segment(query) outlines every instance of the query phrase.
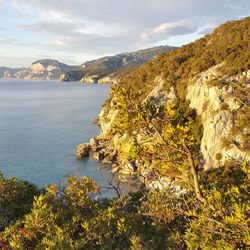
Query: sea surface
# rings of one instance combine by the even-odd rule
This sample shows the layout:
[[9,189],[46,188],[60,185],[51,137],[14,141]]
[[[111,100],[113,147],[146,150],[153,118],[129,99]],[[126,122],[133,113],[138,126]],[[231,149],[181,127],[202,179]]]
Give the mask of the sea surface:
[[93,119],[98,116],[103,102],[108,97],[109,85],[85,84],[74,82],[60,83],[56,81],[26,81],[0,80],[0,169],[6,177],[16,177],[20,179],[24,179],[32,182],[40,187],[44,186],[45,184],[62,183],[64,178],[69,175],[81,176],[85,175],[95,179],[102,186],[106,186],[111,177],[111,173],[105,170],[100,171],[102,164],[89,157],[85,158],[81,161],[76,160],[75,155],[75,151],[77,144],[84,142],[88,142],[90,138],[98,134],[99,128],[93,124]]

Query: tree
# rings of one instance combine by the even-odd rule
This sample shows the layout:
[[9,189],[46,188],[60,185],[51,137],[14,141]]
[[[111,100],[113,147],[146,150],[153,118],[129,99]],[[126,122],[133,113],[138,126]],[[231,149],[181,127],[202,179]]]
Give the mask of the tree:
[[234,163],[226,167],[209,171],[203,174],[203,191],[207,200],[207,204],[202,204],[195,209],[191,209],[186,213],[191,217],[191,222],[185,233],[185,241],[189,249],[248,249],[250,244],[250,232],[249,225],[250,221],[249,217],[250,205],[250,172],[249,163],[243,162],[241,165],[234,162]]
[[188,103],[174,102],[174,101],[165,105],[159,105],[152,99],[150,99],[139,108],[142,115],[137,126],[143,128],[143,129],[139,132],[145,136],[145,140],[155,147],[154,151],[148,154],[148,143],[143,144],[139,145],[140,158],[149,159],[151,153],[152,160],[157,159],[154,161],[155,165],[159,164],[157,170],[160,164],[164,171],[165,169],[165,173],[169,174],[173,173],[172,177],[178,178],[182,178],[183,181],[190,184],[190,180],[188,179],[191,175],[191,184],[193,185],[197,199],[202,202],[205,203],[200,187],[198,175],[198,167],[200,163],[200,145],[202,134],[202,126],[200,125],[199,118],[196,114],[195,110],[189,108]]
[[32,184],[27,181],[17,180],[16,178],[12,178],[8,179],[4,177],[0,171],[0,232],[7,226],[12,223],[14,223],[19,219],[20,219],[31,210],[34,197],[42,192],[36,186]]

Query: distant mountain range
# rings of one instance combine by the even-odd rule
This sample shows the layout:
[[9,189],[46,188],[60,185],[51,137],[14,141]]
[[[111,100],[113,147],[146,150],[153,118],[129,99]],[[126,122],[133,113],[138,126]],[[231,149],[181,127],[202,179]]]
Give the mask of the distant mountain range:
[[14,77],[17,72],[25,70],[27,68],[17,68],[15,69],[7,67],[0,67],[0,78],[4,78],[8,79],[10,78],[14,78]]
[[85,63],[73,70],[65,73],[60,76],[60,81],[77,81],[93,83],[94,82],[103,83],[107,83],[116,82],[121,76],[125,74],[129,71],[156,57],[157,55],[176,49],[175,47],[165,46],[156,47],[144,50],[140,50],[135,52],[130,52],[118,54],[114,56],[109,56],[105,57],[95,60],[85,62]]
[[11,79],[41,80],[61,79],[59,81],[79,81],[93,83],[93,82],[104,83],[110,83],[115,82],[123,75],[134,68],[135,68],[152,59],[158,55],[177,48],[168,46],[160,46],[144,50],[140,50],[135,52],[131,52],[123,53],[113,56],[109,56],[101,58],[96,60],[88,61],[79,66],[72,66],[58,62],[57,60],[53,60],[49,59],[39,60],[32,63],[31,67],[27,68],[19,68],[15,69],[6,67],[0,67],[0,78]]
[[15,69],[4,67],[0,67],[0,78],[13,79],[17,79],[36,80],[45,80],[58,79],[61,73],[69,71],[72,70],[77,67],[75,66],[70,66],[66,64],[61,63],[56,60],[46,59],[42,60],[40,60],[33,62],[30,68],[23,68]]

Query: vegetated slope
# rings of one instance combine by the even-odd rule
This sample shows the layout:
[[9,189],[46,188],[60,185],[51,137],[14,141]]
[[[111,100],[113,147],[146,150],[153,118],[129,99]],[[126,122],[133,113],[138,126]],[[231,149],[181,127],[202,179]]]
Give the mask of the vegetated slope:
[[160,46],[158,47],[152,48],[144,50],[140,50],[135,52],[131,52],[123,53],[113,56],[104,57],[99,59],[86,62],[77,68],[79,69],[61,75],[60,80],[63,81],[80,80],[83,82],[88,82],[92,83],[93,82],[105,83],[116,82],[123,75],[124,75],[131,70],[154,58],[157,55],[175,49],[174,47],[166,46]]
[[[106,102],[100,115],[101,132],[99,139],[107,140],[107,150],[116,153],[116,158],[123,169],[131,163],[135,170],[146,175],[156,171],[165,177],[168,183],[168,177],[182,179],[184,182],[191,178],[188,170],[192,163],[196,169],[208,169],[221,166],[232,160],[241,161],[250,157],[250,119],[249,115],[250,57],[250,17],[238,21],[228,22],[218,28],[211,34],[169,53],[161,55],[132,72],[118,84],[113,86],[110,98]],[[153,178],[148,183],[154,184]]]
[[[123,79],[121,83],[114,86],[109,100],[105,103],[100,118],[102,133],[96,140],[91,140],[91,146],[101,158],[108,156],[119,164],[118,169],[136,172],[142,181],[142,190],[127,197],[121,196],[111,200],[98,200],[95,195],[99,192],[99,188],[95,182],[86,177],[79,179],[70,176],[65,187],[53,185],[40,192],[33,186],[26,183],[4,178],[0,173],[0,246],[4,249],[155,249],[248,249],[250,244],[249,214],[250,208],[250,166],[247,160],[249,156],[249,37],[250,17],[239,21],[229,22],[216,29],[214,33],[167,55],[162,55],[154,61],[146,64]],[[34,193],[38,195],[32,205],[30,200]]]

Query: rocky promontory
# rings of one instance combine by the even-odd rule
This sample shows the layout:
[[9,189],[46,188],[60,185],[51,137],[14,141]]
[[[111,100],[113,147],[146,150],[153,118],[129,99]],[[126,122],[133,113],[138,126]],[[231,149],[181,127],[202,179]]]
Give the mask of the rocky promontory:
[[33,62],[30,68],[11,69],[11,68],[0,67],[0,78],[11,79],[15,79],[36,80],[47,80],[58,79],[60,75],[64,72],[67,72],[75,68],[75,66],[70,66],[66,64],[58,62],[57,60],[45,59],[44,60],[40,60]]

